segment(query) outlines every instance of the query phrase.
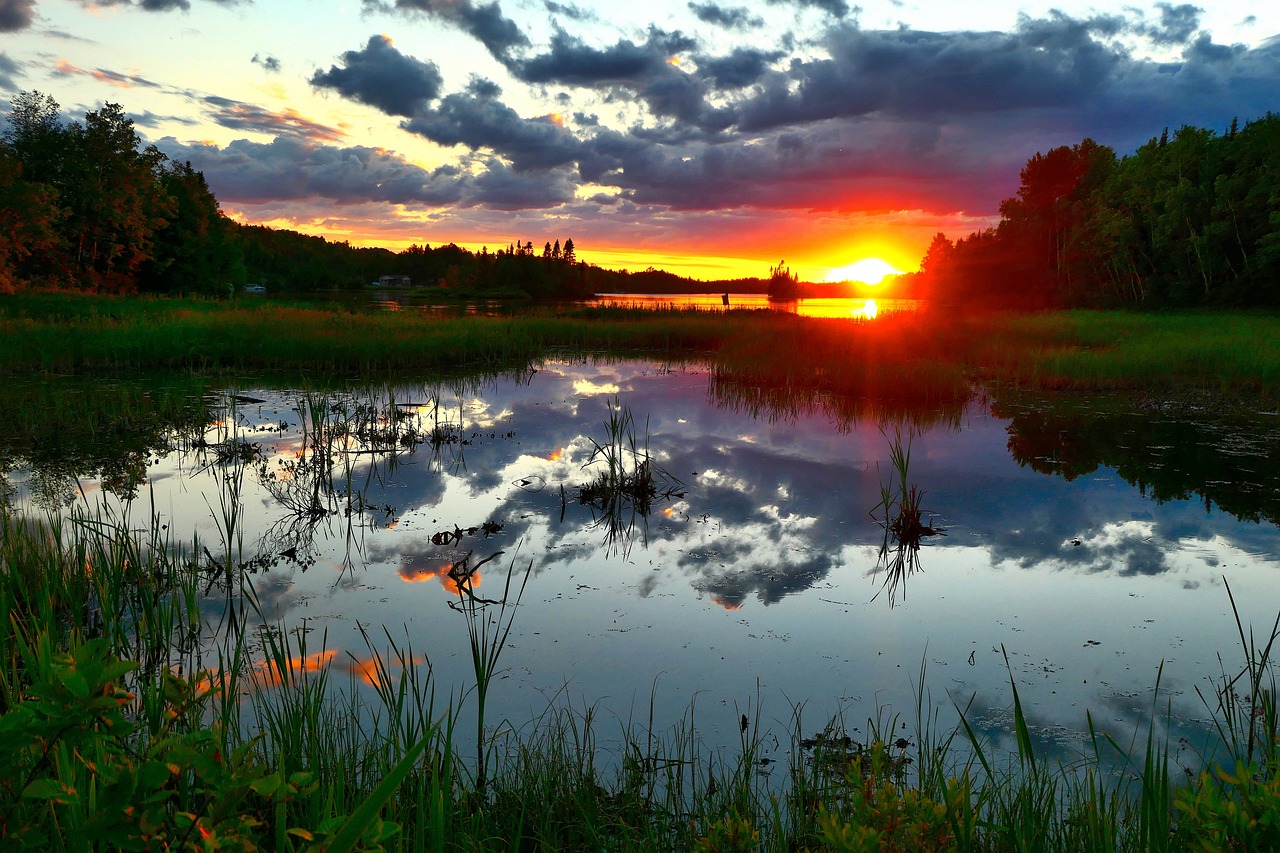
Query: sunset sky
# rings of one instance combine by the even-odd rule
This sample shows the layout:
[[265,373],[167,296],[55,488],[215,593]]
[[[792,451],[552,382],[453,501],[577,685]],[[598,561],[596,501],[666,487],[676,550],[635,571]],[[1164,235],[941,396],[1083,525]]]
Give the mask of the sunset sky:
[[951,0],[819,0],[606,2],[602,0],[349,0],[0,0],[0,111],[22,89],[49,93],[75,119],[106,102],[121,103],[146,141],[203,171],[226,212],[238,219],[399,249],[413,242],[499,248],[511,242],[573,239],[582,259],[614,268],[658,267],[702,279],[764,275],[780,258],[807,280],[868,257],[913,270],[934,232],[959,237],[994,222],[999,201],[1016,190],[1019,170],[1030,154],[1090,137],[1126,154],[1168,126],[1224,127],[1280,109],[1280,4],[1247,0],[1213,5],[963,2]]

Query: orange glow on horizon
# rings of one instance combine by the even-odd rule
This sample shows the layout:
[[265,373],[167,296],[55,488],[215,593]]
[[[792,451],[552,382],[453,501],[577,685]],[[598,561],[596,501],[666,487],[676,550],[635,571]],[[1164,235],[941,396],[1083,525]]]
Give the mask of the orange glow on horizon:
[[[938,230],[935,225],[907,223],[876,227],[868,236],[849,238],[847,230],[837,234],[806,231],[802,224],[781,226],[766,235],[750,228],[733,237],[721,234],[698,241],[696,233],[668,244],[629,245],[618,240],[577,233],[571,226],[554,226],[555,238],[573,237],[579,260],[605,269],[638,272],[651,268],[699,281],[746,279],[768,279],[770,267],[785,257],[788,267],[805,282],[839,281],[853,277],[833,274],[849,265],[849,258],[880,259],[896,271],[909,272],[917,268],[929,241]],[[390,220],[377,227],[364,220],[345,220],[329,217],[297,218],[276,214],[260,215],[226,204],[223,212],[240,223],[289,230],[334,241],[344,241],[357,248],[384,248],[397,253],[415,244],[436,247],[452,244],[473,253],[506,249],[509,237],[474,233],[447,234],[424,230],[422,222]],[[555,113],[544,118],[553,122]]]

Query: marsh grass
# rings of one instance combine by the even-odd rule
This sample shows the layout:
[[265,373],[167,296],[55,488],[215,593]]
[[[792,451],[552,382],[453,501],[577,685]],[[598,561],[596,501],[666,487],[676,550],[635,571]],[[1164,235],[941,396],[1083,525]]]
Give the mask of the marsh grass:
[[922,543],[928,537],[945,535],[945,531],[926,518],[927,513],[922,504],[924,492],[909,481],[912,443],[915,433],[914,426],[909,426],[904,440],[901,424],[896,424],[891,439],[884,425],[879,430],[889,443],[890,473],[888,481],[882,480],[879,486],[880,501],[869,510],[871,516],[882,529],[883,537],[873,575],[883,571],[885,576],[880,592],[886,592],[890,608],[896,605],[899,591],[905,600],[907,579],[921,569],[919,554]]
[[595,477],[578,488],[578,503],[591,507],[596,519],[596,525],[605,528],[607,548],[622,542],[625,551],[628,547],[637,525],[643,536],[647,530],[647,520],[655,501],[683,498],[683,483],[657,462],[650,450],[648,422],[641,435],[629,408],[615,399],[609,405],[603,440],[591,437],[592,451],[582,468],[596,471]]
[[1203,387],[1274,391],[1280,384],[1280,319],[1270,315],[1207,312],[1156,314],[1075,311],[1033,314],[898,312],[870,320],[805,318],[779,311],[714,311],[547,306],[509,317],[430,318],[406,312],[370,314],[280,304],[252,305],[40,294],[8,297],[0,303],[0,372],[11,375],[158,368],[204,371],[286,370],[360,376],[384,375],[390,371],[454,369],[463,366],[518,369],[560,352],[707,359],[719,383],[768,388],[802,388],[896,404],[945,405],[968,400],[974,379],[1082,389]]

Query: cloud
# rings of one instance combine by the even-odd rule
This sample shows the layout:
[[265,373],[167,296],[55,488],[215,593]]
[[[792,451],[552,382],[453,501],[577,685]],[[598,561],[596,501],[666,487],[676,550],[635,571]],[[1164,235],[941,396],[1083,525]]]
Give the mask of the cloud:
[[520,174],[495,158],[486,159],[475,173],[450,164],[429,171],[386,149],[359,146],[335,147],[296,137],[281,136],[266,144],[240,138],[224,147],[200,143],[181,143],[169,136],[156,143],[173,161],[189,161],[204,174],[217,198],[229,204],[266,204],[325,200],[346,206],[372,202],[420,208],[482,208],[504,211],[553,207],[572,199],[575,188],[571,175],[563,170]]
[[[80,0],[81,5],[88,9],[95,8],[134,7],[150,12],[189,11],[191,7],[190,0]],[[239,5],[250,0],[208,0],[216,5],[227,6]]]
[[163,124],[179,124],[189,126],[199,126],[199,120],[186,116],[164,115],[158,115],[149,111],[142,113],[129,113],[128,117],[138,127],[158,127]]
[[1155,4],[1160,13],[1160,23],[1156,25],[1142,28],[1142,32],[1155,43],[1161,45],[1174,45],[1187,44],[1198,30],[1200,17],[1203,9],[1187,4],[1175,6],[1169,3],[1160,2]]
[[379,0],[362,0],[366,11],[388,11],[392,9],[411,14],[420,14],[458,27],[480,41],[492,55],[500,59],[506,58],[513,49],[528,45],[528,38],[513,21],[504,16],[498,2],[476,4],[469,0],[395,0],[393,6]]
[[552,83],[581,86],[620,84],[639,86],[656,76],[661,76],[670,68],[669,60],[678,54],[693,48],[697,42],[679,33],[650,28],[647,41],[639,45],[628,39],[621,39],[613,46],[601,49],[589,46],[580,39],[561,31],[552,36],[550,52],[535,57],[510,63],[509,68],[521,81],[540,84]]
[[767,0],[768,5],[793,5],[803,8],[815,8],[837,18],[842,18],[848,15],[849,7],[845,0]]
[[548,12],[576,21],[593,21],[598,20],[597,14],[572,3],[559,3],[552,0],[544,0],[544,5]]
[[183,144],[168,136],[156,144],[175,161],[188,161],[204,172],[212,190],[221,199],[230,202],[264,202],[279,200],[326,199],[342,204],[372,201],[399,204],[447,205],[462,198],[458,186],[459,169],[451,165],[429,172],[384,149],[357,146],[337,147],[320,144],[302,138],[281,136],[268,143],[258,143],[245,139],[236,140],[224,147],[207,144]]
[[699,71],[707,74],[719,89],[735,89],[754,85],[762,79],[772,63],[782,58],[785,54],[780,51],[763,51],[753,48],[736,48],[726,56],[703,58],[697,59]]
[[277,57],[270,55],[263,56],[259,54],[255,54],[250,62],[262,65],[265,70],[271,72],[279,72],[283,66]]
[[81,68],[65,60],[59,59],[55,66],[54,73],[60,76],[86,76],[107,84],[121,88],[161,88],[159,84],[137,75],[123,73],[101,68],[89,70]]
[[690,1],[689,8],[697,18],[705,23],[721,26],[727,29],[740,30],[763,27],[764,23],[763,18],[752,14],[748,8],[723,6],[713,2],[699,3]]
[[0,0],[0,32],[15,32],[28,28],[34,21],[36,4],[35,0]]
[[401,124],[402,128],[442,145],[464,145],[473,150],[486,149],[506,158],[517,170],[552,169],[571,164],[579,155],[581,143],[555,116],[526,119],[498,100],[499,89],[489,81],[476,81],[468,92],[445,96],[436,108],[424,111]]
[[478,175],[465,181],[465,193],[464,206],[477,206],[507,211],[555,207],[574,199],[576,183],[571,171],[564,169],[536,172],[518,171],[495,159],[485,160],[486,169]]
[[0,89],[16,90],[17,86],[14,78],[20,76],[24,76],[22,69],[22,64],[12,59],[5,52],[0,52]]
[[621,38],[612,46],[599,49],[561,31],[554,35],[548,52],[529,58],[508,63],[509,70],[521,81],[533,84],[555,84],[608,90],[612,88],[632,92],[645,103],[652,115],[665,119],[675,119],[701,131],[718,132],[733,123],[733,113],[709,103],[708,77],[683,71],[678,65],[679,55],[694,51],[698,42],[684,34],[651,27],[643,43]]
[[341,131],[306,119],[291,109],[280,112],[273,112],[258,106],[217,96],[206,96],[200,100],[209,110],[209,116],[217,124],[232,129],[284,135],[314,141],[337,141],[346,135]]
[[317,71],[308,81],[315,87],[333,89],[343,96],[376,108],[390,115],[412,117],[439,95],[443,80],[439,69],[434,63],[422,61],[401,53],[384,34],[371,37],[363,50],[344,52],[341,57],[343,67],[333,66],[327,71]]

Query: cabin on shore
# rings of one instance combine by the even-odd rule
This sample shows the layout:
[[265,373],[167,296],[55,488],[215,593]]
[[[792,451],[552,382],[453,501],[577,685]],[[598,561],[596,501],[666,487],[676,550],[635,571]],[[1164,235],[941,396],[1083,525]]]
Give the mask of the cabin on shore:
[[382,287],[408,287],[412,284],[410,275],[381,275],[375,284]]

